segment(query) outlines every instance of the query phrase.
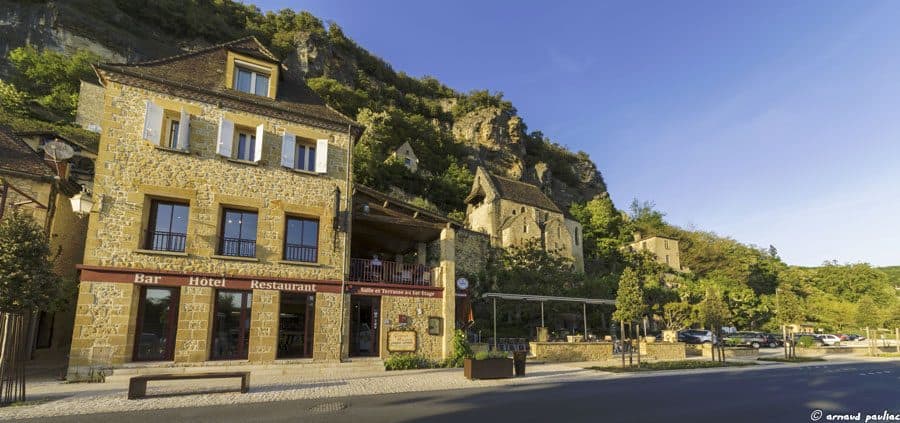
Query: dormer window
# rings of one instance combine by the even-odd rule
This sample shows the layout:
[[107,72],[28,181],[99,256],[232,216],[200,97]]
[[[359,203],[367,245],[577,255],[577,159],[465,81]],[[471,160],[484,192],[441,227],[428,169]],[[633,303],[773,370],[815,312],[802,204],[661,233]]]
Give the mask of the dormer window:
[[269,96],[270,76],[268,71],[252,65],[241,62],[237,62],[235,68],[234,75],[233,88],[238,91],[263,96]]

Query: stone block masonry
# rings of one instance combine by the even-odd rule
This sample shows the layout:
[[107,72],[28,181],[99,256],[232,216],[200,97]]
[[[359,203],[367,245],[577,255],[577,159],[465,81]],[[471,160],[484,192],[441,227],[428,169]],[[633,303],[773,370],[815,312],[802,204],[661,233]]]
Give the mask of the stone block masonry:
[[[341,293],[316,293],[315,328],[313,358],[318,361],[338,361],[349,354],[349,337],[345,337],[341,344]],[[344,294],[344,303],[343,326],[345,333],[349,332],[350,296]]]
[[276,360],[279,323],[280,291],[262,290],[253,290],[252,302],[248,362],[270,362]]
[[181,288],[174,356],[175,362],[197,362],[207,360],[209,356],[211,330],[210,325],[212,318],[214,299],[214,292],[212,288],[204,287],[187,286]]
[[[443,359],[443,329],[440,335],[428,335],[428,317],[443,317],[443,300],[439,298],[425,298],[384,296],[381,303],[381,312],[384,323],[381,328],[380,339],[382,357],[386,358],[391,354],[387,348],[388,332],[394,330],[412,330],[416,332],[417,353],[431,359],[438,360]],[[408,321],[404,324],[399,323],[398,318],[400,314],[408,316]]]
[[95,372],[130,361],[133,346],[135,321],[132,317],[136,312],[138,285],[81,281],[75,317],[75,329],[73,335],[68,376],[69,380],[78,380],[88,377],[90,373]]

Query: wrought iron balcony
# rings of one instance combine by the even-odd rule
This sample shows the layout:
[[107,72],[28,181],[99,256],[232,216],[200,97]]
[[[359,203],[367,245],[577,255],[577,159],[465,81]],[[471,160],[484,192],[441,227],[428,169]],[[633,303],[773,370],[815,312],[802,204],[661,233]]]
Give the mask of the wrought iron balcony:
[[389,261],[366,259],[351,258],[350,269],[350,278],[352,281],[365,282],[373,282],[425,286],[434,286],[434,276],[432,270],[423,265],[417,264],[406,264]]
[[148,250],[160,251],[181,252],[185,252],[186,234],[182,233],[149,230],[147,232],[145,245]]

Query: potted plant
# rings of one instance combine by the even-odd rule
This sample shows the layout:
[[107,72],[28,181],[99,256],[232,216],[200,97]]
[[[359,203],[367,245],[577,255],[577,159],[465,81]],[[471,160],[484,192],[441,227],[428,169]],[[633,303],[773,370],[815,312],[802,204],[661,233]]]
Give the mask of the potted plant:
[[472,358],[466,358],[464,364],[464,376],[469,379],[486,379],[509,378],[513,377],[513,361],[506,353],[500,352],[479,352]]

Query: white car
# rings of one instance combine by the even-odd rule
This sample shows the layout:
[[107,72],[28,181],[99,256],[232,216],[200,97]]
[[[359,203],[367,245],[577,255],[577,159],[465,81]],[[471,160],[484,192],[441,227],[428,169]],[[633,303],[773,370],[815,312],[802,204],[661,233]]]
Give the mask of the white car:
[[837,335],[830,334],[819,335],[819,339],[824,345],[831,346],[837,345],[840,341],[840,339]]

